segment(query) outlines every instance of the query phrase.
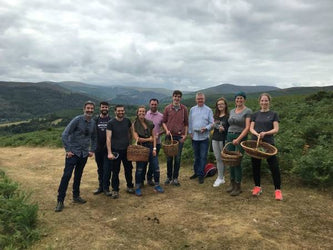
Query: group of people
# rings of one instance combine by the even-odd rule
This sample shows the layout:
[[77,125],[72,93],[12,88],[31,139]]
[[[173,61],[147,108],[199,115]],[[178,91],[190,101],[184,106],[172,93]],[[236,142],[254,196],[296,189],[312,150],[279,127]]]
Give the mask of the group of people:
[[[74,170],[73,195],[73,202],[82,204],[86,202],[80,195],[80,184],[83,170],[88,158],[95,154],[99,187],[94,191],[95,195],[102,193],[114,199],[119,198],[119,175],[121,163],[123,163],[128,192],[142,197],[142,188],[146,180],[156,193],[163,193],[164,190],[160,184],[160,171],[158,157],[161,146],[161,135],[165,132],[165,140],[178,140],[178,153],[174,156],[167,156],[167,175],[164,185],[180,186],[179,178],[179,172],[181,164],[181,156],[184,142],[188,136],[191,138],[194,155],[193,174],[189,179],[198,179],[199,184],[203,184],[205,175],[204,171],[207,160],[211,132],[213,129],[212,140],[212,147],[215,155],[218,175],[212,187],[217,187],[225,183],[225,167],[220,153],[229,141],[228,150],[244,152],[239,143],[247,139],[248,133],[251,132],[253,139],[259,138],[263,141],[274,145],[274,135],[279,131],[279,118],[276,112],[270,110],[271,96],[266,93],[261,94],[259,98],[260,111],[254,113],[245,105],[246,95],[243,91],[235,94],[235,108],[229,111],[226,98],[220,98],[216,101],[214,113],[205,103],[205,95],[200,92],[195,95],[196,105],[191,108],[189,112],[186,106],[181,103],[182,92],[176,89],[172,95],[172,102],[164,108],[163,114],[158,111],[159,101],[154,98],[149,101],[150,110],[146,111],[146,106],[139,106],[133,123],[125,115],[125,106],[116,104],[114,111],[115,117],[111,118],[109,114],[109,105],[106,101],[99,104],[100,114],[94,119],[93,115],[95,104],[88,100],[84,105],[83,110],[84,114],[76,117],[68,124],[62,135],[62,139],[66,153],[65,166],[58,190],[57,205],[54,211],[59,212],[63,210],[67,187]],[[149,149],[149,155],[148,162],[136,162],[135,181],[134,185],[132,173],[133,167],[132,162],[127,159],[127,148],[133,141]],[[241,194],[242,166],[240,165],[230,167],[230,184],[227,190],[232,197]],[[267,159],[272,175],[275,188],[275,200],[282,200],[280,173],[278,161],[276,156],[272,156]],[[260,184],[260,173],[261,159],[252,158],[253,175],[255,186],[252,191],[253,196],[261,195],[262,190]]]

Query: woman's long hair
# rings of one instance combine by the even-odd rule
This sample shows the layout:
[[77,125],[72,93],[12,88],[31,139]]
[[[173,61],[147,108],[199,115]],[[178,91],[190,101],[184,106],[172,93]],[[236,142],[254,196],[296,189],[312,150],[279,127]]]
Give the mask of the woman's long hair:
[[214,120],[215,119],[219,119],[220,111],[218,108],[218,102],[220,101],[224,101],[225,105],[225,107],[224,111],[226,116],[228,116],[229,115],[228,106],[226,99],[223,97],[219,98],[218,98],[215,104]]

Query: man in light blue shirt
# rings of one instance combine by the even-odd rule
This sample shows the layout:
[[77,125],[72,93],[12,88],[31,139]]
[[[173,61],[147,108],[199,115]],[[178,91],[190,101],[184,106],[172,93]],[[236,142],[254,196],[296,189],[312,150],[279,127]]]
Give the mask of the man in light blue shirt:
[[189,133],[192,139],[192,145],[194,153],[195,160],[194,165],[194,174],[189,178],[194,180],[197,176],[200,184],[204,183],[204,169],[207,159],[209,144],[209,133],[212,128],[214,122],[212,109],[205,105],[205,95],[199,91],[196,95],[196,101],[197,105],[192,107],[189,114]]

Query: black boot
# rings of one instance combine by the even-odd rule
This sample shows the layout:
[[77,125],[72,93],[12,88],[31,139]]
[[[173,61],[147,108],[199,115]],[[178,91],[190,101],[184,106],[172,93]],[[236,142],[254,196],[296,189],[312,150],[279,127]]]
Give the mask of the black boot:
[[55,209],[55,212],[61,212],[62,211],[64,207],[64,203],[62,201],[58,201],[57,205]]

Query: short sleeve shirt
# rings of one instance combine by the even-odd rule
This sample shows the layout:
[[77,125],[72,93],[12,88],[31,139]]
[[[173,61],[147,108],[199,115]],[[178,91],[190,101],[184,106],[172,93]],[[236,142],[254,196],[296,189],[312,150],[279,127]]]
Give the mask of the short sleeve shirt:
[[230,126],[229,127],[228,132],[239,133],[241,133],[244,129],[246,124],[245,120],[247,119],[245,118],[250,118],[252,113],[252,110],[246,107],[242,112],[238,113],[235,112],[235,109],[231,109],[229,117],[228,122]]
[[95,120],[97,129],[97,147],[96,151],[100,151],[106,148],[106,132],[107,124],[110,119],[110,117],[109,116],[101,118],[99,115],[98,118]]
[[[254,129],[257,133],[269,131],[273,129],[273,122],[275,121],[279,122],[279,118],[277,113],[273,111],[269,111],[265,112],[258,111],[253,114],[251,118],[251,122],[254,122]],[[272,144],[274,144],[274,139],[273,135],[266,135],[263,139],[263,141]],[[257,137],[253,135],[252,138],[257,141]]]
[[130,139],[130,128],[132,124],[130,120],[127,118],[123,118],[123,120],[119,121],[115,118],[114,118],[108,122],[107,126],[107,130],[110,130],[112,133],[111,141],[111,145],[112,149],[124,150],[128,147]]

